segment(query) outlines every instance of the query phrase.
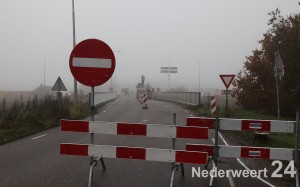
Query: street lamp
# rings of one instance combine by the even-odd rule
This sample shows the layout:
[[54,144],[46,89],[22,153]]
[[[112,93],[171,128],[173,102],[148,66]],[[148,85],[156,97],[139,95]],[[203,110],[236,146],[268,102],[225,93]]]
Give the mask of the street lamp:
[[[72,14],[73,30],[73,47],[74,49],[76,45],[75,34],[75,15],[74,4],[74,0],[72,0]],[[78,102],[78,98],[77,87],[77,81],[74,77],[74,95],[76,103]]]

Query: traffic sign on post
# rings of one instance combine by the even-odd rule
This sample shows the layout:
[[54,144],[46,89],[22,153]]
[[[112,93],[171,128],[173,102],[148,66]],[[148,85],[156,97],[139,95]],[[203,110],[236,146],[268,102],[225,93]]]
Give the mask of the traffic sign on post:
[[[91,87],[90,103],[91,121],[94,121],[94,87],[101,85],[108,81],[111,77],[115,69],[115,57],[113,52],[111,48],[104,42],[100,40],[96,39],[88,39],[81,42],[75,46],[70,55],[69,61],[69,65],[71,72],[76,80],[82,84]],[[91,133],[91,144],[94,145],[94,135],[95,134]],[[92,167],[94,163],[94,159],[91,155],[90,160],[90,164]],[[103,159],[101,159],[101,163],[105,169],[105,167]]]
[[233,74],[226,74],[224,75],[219,75],[226,88],[226,111],[228,108],[228,89],[234,79],[235,75]]
[[108,81],[112,75],[115,69],[115,57],[113,52],[111,48],[107,44],[100,40],[96,39],[88,39],[81,42],[75,46],[70,55],[69,62],[70,69],[75,79],[79,82],[84,85],[93,87],[101,85]]
[[226,88],[227,91],[229,87],[234,79],[235,75],[233,74],[231,75],[219,75]]

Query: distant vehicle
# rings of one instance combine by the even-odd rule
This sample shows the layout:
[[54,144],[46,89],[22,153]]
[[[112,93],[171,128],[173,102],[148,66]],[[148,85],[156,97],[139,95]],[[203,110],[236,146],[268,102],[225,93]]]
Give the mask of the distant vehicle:
[[127,88],[122,88],[121,91],[122,95],[129,95],[129,89]]

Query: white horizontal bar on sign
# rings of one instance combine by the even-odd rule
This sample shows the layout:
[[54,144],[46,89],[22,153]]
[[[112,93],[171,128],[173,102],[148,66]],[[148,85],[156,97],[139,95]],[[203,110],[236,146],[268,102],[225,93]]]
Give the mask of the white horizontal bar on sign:
[[111,59],[92,58],[84,58],[74,57],[73,60],[73,65],[74,67],[78,67],[95,68],[111,68],[112,64],[112,63]]
[[291,160],[295,159],[293,157],[294,152],[293,149],[281,148],[270,148],[270,159],[275,160]]
[[223,118],[225,119],[220,119],[220,130],[228,130],[241,131],[241,119],[227,119]]
[[294,132],[295,122],[293,121],[281,121],[273,120],[275,121],[271,121],[271,132],[279,132],[288,133],[292,133]]
[[116,148],[115,146],[107,145],[89,145],[88,150],[88,155],[90,156],[97,157],[112,158],[116,158]]
[[146,151],[146,160],[153,161],[170,162],[175,162],[176,155],[175,157],[175,151],[166,149],[159,149],[151,148],[147,148]]
[[239,158],[241,154],[241,147],[239,146],[219,146],[219,156],[222,157],[228,157]]
[[117,124],[113,122],[106,122],[97,121],[93,122],[89,122],[89,133],[104,134],[110,134],[114,135],[117,134]]
[[172,138],[176,138],[176,126],[166,125],[152,124],[148,124],[147,127],[147,136],[150,137],[163,137]]

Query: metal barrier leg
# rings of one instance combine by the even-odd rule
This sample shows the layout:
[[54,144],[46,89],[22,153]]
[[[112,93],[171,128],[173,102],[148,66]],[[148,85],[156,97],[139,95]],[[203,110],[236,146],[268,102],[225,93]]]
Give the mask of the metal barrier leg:
[[299,178],[298,173],[299,175],[298,170],[296,167],[296,179],[295,177],[296,181],[296,187],[299,187]]
[[209,164],[212,160],[212,158],[213,157],[209,156],[207,163],[205,166],[206,171],[207,169]]
[[178,168],[180,164],[174,164],[172,167],[171,181],[170,186],[170,187],[174,187],[174,180],[175,172],[178,171]]
[[106,171],[106,168],[103,158],[101,156],[100,160],[104,171],[105,169]]
[[103,159],[102,157],[98,157],[97,160],[94,160],[90,167],[89,174],[89,178],[88,187],[92,187],[93,179],[93,169],[96,165],[97,167],[97,163],[99,162],[100,159],[101,161],[102,165],[104,169],[106,168],[104,162],[102,163]]
[[184,167],[183,163],[180,164],[181,168],[181,173],[183,177],[184,175]]
[[[209,187],[212,187],[213,183],[214,176],[212,175],[213,176],[209,176],[211,177],[210,180]],[[215,162],[212,158],[211,161],[213,165],[212,171],[213,170],[215,170],[216,166]]]

